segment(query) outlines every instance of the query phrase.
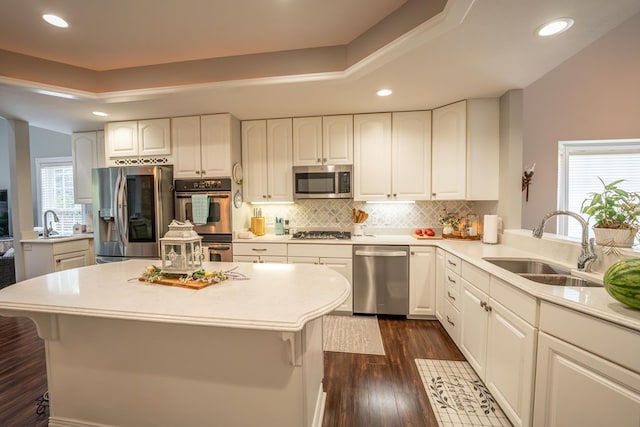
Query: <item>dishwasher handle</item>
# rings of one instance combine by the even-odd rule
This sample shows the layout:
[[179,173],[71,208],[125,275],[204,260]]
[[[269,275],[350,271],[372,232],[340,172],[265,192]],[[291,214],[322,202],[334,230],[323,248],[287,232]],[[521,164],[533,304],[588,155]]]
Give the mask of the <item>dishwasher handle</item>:
[[404,251],[374,251],[360,250],[356,250],[355,253],[356,256],[360,256],[383,257],[406,257],[408,252]]

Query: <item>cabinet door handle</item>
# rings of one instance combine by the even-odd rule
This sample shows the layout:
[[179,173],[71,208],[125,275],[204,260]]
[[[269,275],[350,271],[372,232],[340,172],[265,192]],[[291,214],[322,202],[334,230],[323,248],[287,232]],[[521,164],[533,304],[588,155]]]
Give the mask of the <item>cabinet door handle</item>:
[[262,195],[262,198],[265,199],[268,197],[266,195]]
[[454,284],[456,284],[456,282],[453,278],[452,280],[451,277],[447,275],[447,279],[450,280],[448,281]]
[[457,299],[449,292],[447,292],[449,298],[453,300],[454,301]]
[[397,193],[394,193],[393,196],[394,198],[397,197]]
[[452,260],[447,260],[448,264],[453,266],[456,267],[457,265],[458,264],[451,261]]
[[484,306],[485,311],[490,312],[492,311],[492,307],[490,305],[486,304],[485,303],[485,308]]
[[60,263],[61,261],[61,259],[57,259],[56,262],[56,263]]
[[486,307],[487,303],[484,301],[480,301],[480,306],[486,309]]
[[455,326],[455,323],[451,321],[448,315],[446,317],[448,323],[452,325],[453,326]]
[[323,162],[327,162],[327,158],[323,158]]
[[416,252],[412,251],[410,253],[412,256],[416,254],[414,253]]
[[250,250],[257,252],[265,252],[268,250],[265,248],[253,248]]
[[269,195],[266,197],[271,198],[272,198],[272,195]]
[[316,160],[317,163],[320,163],[321,161],[320,157],[319,159],[318,157]]

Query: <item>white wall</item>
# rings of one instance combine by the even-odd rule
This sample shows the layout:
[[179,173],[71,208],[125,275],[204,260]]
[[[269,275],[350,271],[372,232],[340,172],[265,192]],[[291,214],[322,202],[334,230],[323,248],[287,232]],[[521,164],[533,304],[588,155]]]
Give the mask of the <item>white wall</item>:
[[[547,211],[557,209],[557,143],[562,140],[574,140],[640,138],[640,13],[626,22],[569,59],[534,83],[524,89],[523,100],[524,130],[523,168],[536,162],[536,167],[527,204],[522,197],[522,228],[531,229]],[[553,233],[553,224],[549,223],[545,230]]]
[[0,117],[0,189],[8,189],[10,186],[9,160],[8,149],[8,137],[7,132],[8,132],[6,120]]

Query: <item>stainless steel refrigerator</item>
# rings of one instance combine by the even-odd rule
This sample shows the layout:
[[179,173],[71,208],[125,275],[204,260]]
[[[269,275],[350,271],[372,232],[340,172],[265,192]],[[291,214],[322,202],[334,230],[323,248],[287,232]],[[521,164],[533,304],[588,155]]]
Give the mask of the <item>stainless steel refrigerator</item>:
[[172,221],[174,213],[173,188],[173,167],[169,165],[146,165],[138,166],[95,168],[92,172],[92,184],[94,239],[96,262],[100,263],[123,260],[130,258],[160,258],[160,239],[168,230],[168,224]]

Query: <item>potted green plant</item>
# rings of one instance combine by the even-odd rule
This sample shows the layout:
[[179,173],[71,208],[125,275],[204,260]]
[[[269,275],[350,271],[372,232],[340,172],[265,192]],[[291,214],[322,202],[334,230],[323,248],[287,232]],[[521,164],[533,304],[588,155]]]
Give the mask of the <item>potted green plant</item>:
[[594,219],[593,228],[597,245],[624,247],[631,247],[640,228],[640,193],[634,192],[628,192],[618,187],[623,179],[613,181],[608,184],[598,177],[603,186],[603,191],[589,193],[588,197],[582,202],[581,212],[589,216],[589,220]]
[[455,214],[449,213],[445,210],[439,220],[439,224],[443,226],[443,234],[448,235],[453,234],[458,228],[460,221],[459,217]]

